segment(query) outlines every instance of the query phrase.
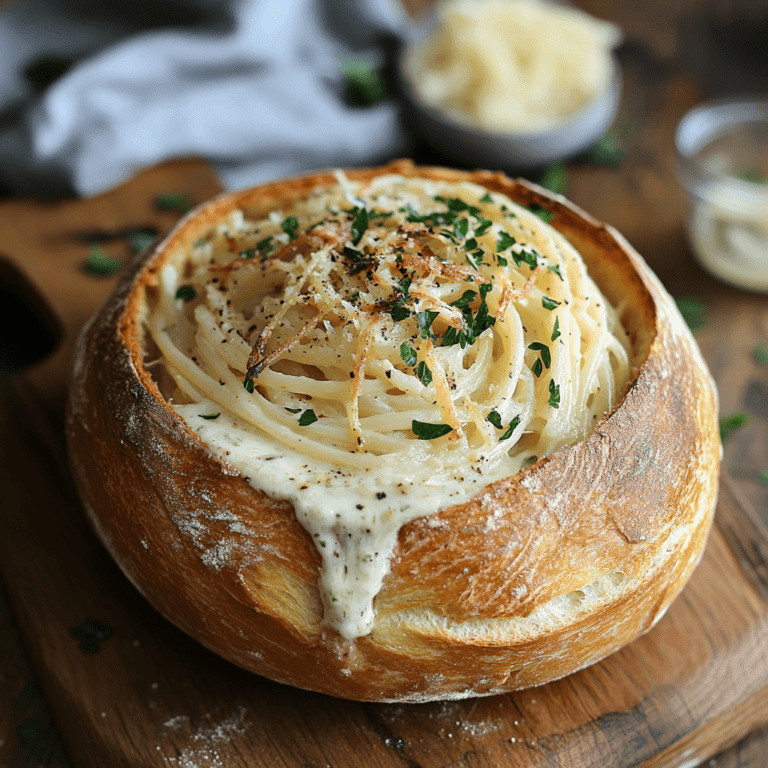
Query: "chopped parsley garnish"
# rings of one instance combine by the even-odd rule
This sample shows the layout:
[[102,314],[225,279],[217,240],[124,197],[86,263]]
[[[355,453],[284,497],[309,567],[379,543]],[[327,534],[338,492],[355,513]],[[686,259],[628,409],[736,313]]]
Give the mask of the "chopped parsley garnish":
[[273,252],[277,245],[274,241],[273,236],[269,236],[257,242],[255,248],[246,249],[240,253],[240,258],[248,259],[253,258],[254,255],[259,254],[263,260],[265,259]]
[[768,485],[768,469],[761,471],[758,476],[758,480],[764,485]]
[[453,427],[447,424],[435,424],[423,422],[416,420],[412,420],[412,430],[418,439],[423,440],[430,440],[438,438],[448,434],[453,431]]
[[404,277],[396,283],[398,289],[404,294],[408,294],[412,283],[412,279],[408,277]]
[[480,218],[478,225],[474,227],[474,232],[475,236],[481,236],[485,234],[492,225],[492,221],[490,219]]
[[554,380],[550,380],[549,387],[549,397],[548,404],[552,407],[559,409],[560,401],[560,385],[555,384]]
[[191,199],[188,195],[181,193],[165,193],[158,196],[155,200],[155,207],[159,210],[164,211],[168,211],[185,214],[193,208],[193,203]]
[[505,231],[502,231],[499,235],[497,242],[497,251],[500,252],[504,251],[517,243],[516,239],[510,235]]
[[113,634],[113,629],[107,625],[91,618],[86,618],[80,625],[70,628],[69,633],[74,639],[78,641],[78,646],[81,652],[85,654],[96,654],[100,652],[100,643],[111,638]]
[[469,264],[474,268],[479,270],[480,267],[483,263],[483,258],[485,254],[483,250],[479,248],[474,250],[466,253],[466,259]]
[[114,274],[120,270],[123,266],[122,262],[110,256],[98,245],[93,244],[90,248],[89,256],[85,264],[85,270],[92,275],[103,276],[108,276]]
[[254,391],[254,383],[252,378],[246,377],[243,383],[245,390],[251,395]]
[[175,295],[175,299],[182,300],[186,302],[191,301],[197,296],[196,292],[193,286],[189,285],[182,285],[176,290]]
[[418,363],[417,372],[417,377],[425,388],[432,382],[432,374],[426,363],[422,361]]
[[435,196],[435,200],[443,203],[448,207],[449,211],[456,213],[461,212],[468,212],[472,215],[476,215],[480,213],[480,210],[475,206],[470,205],[460,198],[445,198],[441,196]]
[[299,413],[301,410],[301,408],[295,408],[285,407],[285,410],[291,413]]
[[545,368],[549,369],[551,364],[551,353],[549,347],[541,342],[536,341],[528,345],[528,348],[533,351],[538,351],[541,357],[537,359],[532,369],[536,376],[540,376],[542,371],[542,363]]
[[526,208],[545,222],[549,222],[554,216],[554,214],[542,206],[537,204],[532,204],[534,205],[526,206]]
[[369,224],[369,215],[367,209],[363,207],[352,209],[353,219],[351,227],[352,243],[357,246],[368,228]]
[[200,418],[202,418],[206,420],[214,420],[218,418],[221,414],[220,413],[208,414],[199,414]]
[[402,343],[400,347],[400,352],[401,358],[406,365],[413,366],[417,364],[417,354],[414,348],[407,343]]
[[559,327],[559,317],[556,317],[551,337],[551,341],[554,341],[561,335]]
[[553,266],[551,265],[547,267],[548,271],[553,273],[557,275],[560,280],[562,281],[563,279],[562,275],[560,271],[560,265],[555,265]]
[[[515,416],[509,424],[505,432],[498,438],[500,442],[509,439],[520,422],[520,416]],[[503,426],[500,415],[494,410],[489,413],[487,419],[492,425],[498,429],[503,429]]]
[[511,255],[517,267],[519,267],[525,262],[532,271],[538,266],[538,254],[533,248],[526,248],[519,252],[511,251]]
[[366,107],[371,106],[383,100],[387,97],[385,84],[378,72],[369,62],[362,59],[345,58],[341,60],[343,74],[346,80],[346,87],[345,100],[348,105],[354,107]]
[[479,285],[480,303],[476,314],[474,316],[469,303],[476,298],[476,294],[470,298],[470,294],[474,294],[474,291],[465,291],[463,295],[451,304],[462,310],[462,328],[458,329],[452,326],[448,327],[442,337],[441,346],[452,346],[458,343],[462,348],[474,344],[479,335],[495,324],[496,318],[490,315],[486,301],[486,297],[493,287],[491,283],[484,283]]
[[486,192],[480,199],[481,202],[485,203],[489,203],[493,202],[491,196],[489,192]]
[[297,235],[297,231],[299,227],[298,219],[294,216],[289,216],[282,221],[281,226],[282,230],[289,236],[290,241],[296,240]]
[[721,442],[724,443],[730,438],[735,431],[749,423],[750,419],[750,415],[745,411],[741,411],[722,416],[719,420],[719,427]]
[[461,309],[465,309],[469,308],[470,304],[475,300],[478,295],[476,291],[472,290],[468,290],[463,293],[461,297],[450,304],[452,306]]
[[313,409],[306,409],[302,414],[298,422],[299,426],[307,426],[319,420]]
[[568,174],[565,166],[561,163],[552,163],[545,168],[539,183],[544,188],[548,189],[556,194],[564,194],[567,189],[568,183]]
[[545,309],[552,310],[559,306],[561,302],[556,301],[545,295],[542,298],[542,305]]
[[400,296],[389,308],[389,314],[394,322],[398,322],[406,319],[411,316],[411,312],[404,304],[405,300],[405,296]]
[[374,263],[373,257],[368,256],[361,251],[355,249],[348,246],[343,246],[343,255],[345,259],[350,262],[348,269],[349,275],[354,275],[366,270],[371,267]]
[[437,318],[439,313],[437,311],[429,310],[425,310],[416,314],[417,322],[422,338],[435,338],[435,334],[431,330],[433,322]]
[[755,362],[759,365],[763,367],[768,367],[768,346],[764,344],[758,346],[753,349],[752,355]]
[[520,418],[521,417],[517,416],[512,419],[506,431],[499,437],[499,441],[503,441],[509,439],[520,422]]
[[156,229],[140,229],[132,231],[128,237],[129,244],[133,253],[136,254],[140,253],[148,248],[153,243],[156,238],[158,233]]
[[584,160],[595,165],[610,166],[616,166],[620,164],[624,157],[624,150],[620,142],[616,131],[611,130],[598,139],[587,151],[583,157]]
[[[525,248],[519,252],[511,251],[510,254],[515,263],[518,268],[525,262],[533,270],[538,264],[538,254],[533,248]],[[507,250],[517,243],[516,239],[510,235],[506,231],[502,231],[497,240],[497,252],[500,253]],[[497,260],[501,266],[506,266],[507,260],[499,255],[497,255]]]
[[688,296],[675,298],[676,305],[686,323],[692,332],[700,330],[706,325],[707,319],[707,306],[703,301],[695,297]]
[[484,283],[479,286],[481,301],[475,320],[477,332],[476,335],[489,328],[495,324],[495,318],[488,315],[488,308],[486,302],[486,297],[493,287],[492,283]]

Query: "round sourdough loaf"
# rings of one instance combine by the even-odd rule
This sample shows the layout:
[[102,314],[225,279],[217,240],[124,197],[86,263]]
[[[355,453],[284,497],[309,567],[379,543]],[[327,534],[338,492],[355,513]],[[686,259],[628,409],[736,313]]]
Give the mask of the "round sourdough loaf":
[[255,489],[234,466],[216,457],[184,419],[166,402],[145,363],[146,297],[172,253],[191,248],[204,232],[237,209],[262,215],[337,179],[330,173],[318,173],[221,196],[186,215],[164,239],[139,257],[82,335],[77,354],[67,420],[68,442],[74,476],[92,527],[130,580],[163,615],[199,642],[237,665],[280,682],[351,699],[410,702],[493,694],[543,684],[597,661],[652,627],[687,581],[702,554],[715,507],[720,456],[716,392],[697,347],[675,305],[643,260],[620,235],[563,199],[526,182],[495,173],[422,168],[402,160],[384,168],[347,171],[348,179],[367,181],[386,173],[454,182],[470,181],[525,206],[541,206],[552,214],[551,225],[576,247],[604,296],[619,310],[632,347],[632,374],[618,401],[586,438],[484,488],[473,497],[402,525],[375,607],[373,630],[347,641],[324,622],[318,575],[321,559],[309,533],[298,522],[292,504]]

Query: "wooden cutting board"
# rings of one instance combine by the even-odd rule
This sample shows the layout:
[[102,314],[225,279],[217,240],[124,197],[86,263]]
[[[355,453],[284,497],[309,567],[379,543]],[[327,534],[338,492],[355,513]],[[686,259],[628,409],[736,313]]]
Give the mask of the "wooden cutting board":
[[[157,614],[120,573],[87,526],[70,481],[62,434],[62,408],[74,340],[80,328],[117,279],[95,276],[84,268],[92,243],[119,261],[130,257],[130,238],[140,229],[165,230],[179,212],[158,210],[158,197],[166,193],[184,194],[197,203],[215,194],[220,185],[206,163],[190,160],[167,164],[142,173],[121,188],[94,199],[51,204],[13,199],[0,204],[0,284],[6,294],[3,306],[19,299],[28,308],[5,318],[0,349],[19,358],[55,344],[52,354],[23,374],[2,379],[0,389],[0,573],[25,646],[74,768],[250,768],[258,766],[393,766],[457,768],[552,766],[693,766],[768,720],[768,531],[734,482],[724,479],[715,526],[702,561],[685,591],[651,632],[598,665],[542,688],[491,698],[417,705],[359,704],[289,688],[239,670],[197,645]],[[764,300],[754,297],[740,302],[741,314],[731,316],[726,299],[715,305],[720,324],[702,346],[726,382],[733,358],[759,339]],[[765,446],[768,431],[758,422],[759,438]]]

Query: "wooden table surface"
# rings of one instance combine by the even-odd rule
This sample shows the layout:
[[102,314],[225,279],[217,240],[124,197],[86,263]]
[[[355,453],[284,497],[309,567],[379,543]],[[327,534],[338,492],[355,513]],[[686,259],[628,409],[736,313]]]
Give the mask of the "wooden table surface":
[[[596,217],[616,226],[647,260],[674,296],[694,297],[706,306],[706,322],[696,335],[720,389],[722,412],[748,411],[752,420],[726,442],[724,464],[742,501],[768,524],[768,486],[760,481],[760,473],[768,467],[768,371],[755,363],[751,353],[756,345],[768,343],[768,298],[726,287],[708,276],[694,261],[684,238],[685,201],[675,177],[672,138],[676,124],[685,111],[706,97],[741,88],[755,90],[753,70],[744,70],[744,77],[723,77],[737,57],[739,40],[748,45],[746,29],[754,30],[761,19],[747,3],[707,0],[671,2],[616,3],[609,0],[580,0],[577,4],[599,16],[617,21],[625,29],[626,41],[618,53],[624,76],[624,95],[615,128],[624,152],[620,164],[601,166],[578,159],[567,163],[569,197]],[[68,764],[43,697],[30,668],[16,625],[5,602],[0,600],[0,768],[30,768],[41,765],[62,768]],[[721,768],[763,768],[768,765],[768,727],[762,727],[706,763]],[[440,163],[449,162],[416,138],[413,151],[418,161]],[[428,4],[421,0],[408,0],[407,5],[414,11]],[[2,242],[0,251],[12,250],[13,243]],[[160,224],[169,225],[173,216],[165,215]],[[766,569],[768,554],[764,553],[761,567]],[[752,24],[741,25],[738,18],[747,18]],[[0,270],[0,288],[5,277]],[[678,760],[674,765],[692,765]],[[194,173],[187,168],[179,174]]]

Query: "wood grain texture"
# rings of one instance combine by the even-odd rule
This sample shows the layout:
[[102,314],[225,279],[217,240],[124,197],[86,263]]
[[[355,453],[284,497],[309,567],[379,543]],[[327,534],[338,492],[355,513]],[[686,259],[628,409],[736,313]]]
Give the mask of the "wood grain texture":
[[[768,604],[760,593],[761,553],[768,543],[762,530],[725,483],[717,525],[702,562],[687,589],[653,631],[600,664],[547,687],[489,699],[416,705],[359,705],[281,686],[242,672],[202,649],[157,615],[123,577],[86,526],[69,479],[57,405],[68,373],[56,354],[31,375],[3,382],[1,481],[7,490],[0,541],[0,566],[24,641],[74,766],[253,766],[282,765],[460,766],[673,765],[708,756],[768,720]],[[22,268],[38,277],[45,295],[69,279],[81,294],[69,311],[63,288],[55,306],[69,335],[88,313],[83,294],[89,289],[94,305],[111,284],[79,271],[85,246],[78,240],[65,249],[57,270],[50,251],[36,244],[51,239],[61,220],[31,202],[25,219],[16,203],[0,211],[0,236],[12,227],[21,241],[19,221],[33,222]],[[113,229],[144,222],[159,191],[174,187],[195,197],[200,187],[216,186],[215,178],[191,164],[189,179],[182,174],[171,180],[158,168],[113,194],[133,201],[144,196],[141,221],[127,204],[123,216],[109,220]],[[70,208],[66,233],[102,226],[103,209],[120,208],[115,199],[96,199]],[[90,618],[110,627],[114,635],[98,643],[100,652],[85,654],[71,631]],[[740,562],[739,546],[751,556],[749,568]]]
[[[716,283],[694,263],[681,230],[686,208],[675,178],[671,136],[682,113],[706,95],[706,88],[681,72],[677,34],[683,11],[665,3],[637,4],[581,0],[593,12],[624,23],[631,39],[620,56],[625,78],[624,100],[618,122],[627,156],[619,166],[600,168],[576,162],[569,164],[570,198],[594,215],[616,226],[642,252],[674,295],[696,295],[706,302],[709,322],[697,337],[719,386],[723,413],[746,408],[753,419],[725,445],[725,466],[733,481],[725,481],[711,544],[688,589],[653,632],[596,667],[543,689],[474,701],[411,706],[361,705],[300,692],[246,675],[198,647],[152,611],[123,578],[90,533],[71,494],[60,432],[60,407],[72,334],[112,284],[82,274],[88,231],[150,224],[165,229],[175,216],[155,211],[153,200],[161,192],[182,191],[204,200],[218,188],[206,164],[182,162],[143,173],[130,187],[90,201],[54,205],[12,200],[0,204],[0,248],[44,290],[67,325],[65,347],[23,379],[4,381],[0,395],[0,481],[7,490],[0,508],[0,571],[28,654],[74,766],[178,766],[182,768],[273,766],[529,766],[690,766],[699,763],[715,768],[764,768],[768,763],[768,705],[764,582],[768,545],[757,520],[768,521],[768,489],[758,478],[768,464],[768,424],[765,413],[766,372],[751,357],[753,347],[768,342],[768,301]],[[28,696],[29,670],[14,633],[0,624],[0,765],[24,768],[40,765],[63,768],[69,763],[60,751],[38,753],[20,741],[19,727],[32,715],[49,732],[41,696]],[[95,618],[115,630],[97,654],[83,654],[69,630]],[[129,255],[126,241],[105,240],[104,250],[123,259]],[[684,13],[693,15],[704,3],[688,2]],[[712,755],[752,731],[728,752]],[[426,0],[407,0],[415,8]]]
[[[751,586],[718,529],[714,532],[703,561],[683,595],[652,632],[600,664],[547,687],[486,699],[418,705],[364,705],[292,689],[240,671],[201,648],[158,616],[127,583],[86,526],[72,492],[57,426],[41,413],[29,384],[20,379],[4,385],[2,480],[11,490],[4,519],[3,573],[31,656],[74,766],[230,765],[235,766],[307,765],[538,766],[671,765],[677,760],[709,757],[719,746],[764,723],[768,709],[768,606]],[[84,654],[69,631],[91,617],[113,628],[114,636],[101,642],[100,653]],[[725,485],[724,503],[731,504],[730,517],[738,517],[740,507]],[[13,484],[12,477],[28,477],[30,482]]]

